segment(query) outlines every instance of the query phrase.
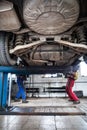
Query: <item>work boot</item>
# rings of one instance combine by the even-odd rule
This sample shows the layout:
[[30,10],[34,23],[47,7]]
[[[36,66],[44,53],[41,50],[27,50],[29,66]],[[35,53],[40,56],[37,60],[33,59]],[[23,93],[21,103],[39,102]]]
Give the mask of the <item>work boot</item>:
[[26,100],[22,100],[22,103],[28,103],[28,101]]
[[14,102],[20,102],[20,99],[16,98],[15,97]]
[[79,104],[80,103],[79,99],[78,101],[74,101],[73,104]]
[[68,101],[73,102],[74,100],[73,99],[69,99]]

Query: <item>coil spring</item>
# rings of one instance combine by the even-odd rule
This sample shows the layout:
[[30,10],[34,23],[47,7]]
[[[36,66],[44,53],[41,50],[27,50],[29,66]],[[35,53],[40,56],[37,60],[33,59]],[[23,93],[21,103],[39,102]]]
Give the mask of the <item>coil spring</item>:
[[84,27],[83,26],[78,28],[77,27],[76,34],[77,32],[78,43],[80,43],[87,44],[86,35],[86,33]]
[[15,43],[16,47],[18,45],[23,45],[24,43],[24,39],[23,35],[18,35],[17,34]]

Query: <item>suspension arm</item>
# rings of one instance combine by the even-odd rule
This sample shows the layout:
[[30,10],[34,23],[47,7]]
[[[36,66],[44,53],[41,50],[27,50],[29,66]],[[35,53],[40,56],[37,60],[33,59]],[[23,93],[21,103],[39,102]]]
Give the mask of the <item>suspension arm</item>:
[[28,50],[33,47],[37,45],[39,45],[45,43],[43,42],[39,40],[40,41],[35,41],[35,42],[24,45],[19,45],[14,48],[9,50],[10,55],[11,54],[13,54],[17,55],[26,51],[27,50]]
[[[87,45],[75,43],[67,42],[69,41],[60,40],[56,40],[55,38],[55,42],[58,44],[60,44],[68,47],[79,53],[81,53],[86,54],[87,52]],[[46,42],[44,41],[38,40],[40,41],[35,41],[35,42],[24,45],[19,45],[14,48],[9,50],[9,53],[12,54],[19,55],[17,54],[23,53],[35,46],[40,45]]]
[[70,48],[78,52],[83,53],[87,53],[87,45],[75,43],[72,43],[67,41],[59,40],[55,40],[56,43],[61,44]]

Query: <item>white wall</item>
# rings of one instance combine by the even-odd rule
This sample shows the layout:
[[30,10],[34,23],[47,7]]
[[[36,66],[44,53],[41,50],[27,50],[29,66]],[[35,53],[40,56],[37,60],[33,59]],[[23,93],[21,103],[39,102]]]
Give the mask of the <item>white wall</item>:
[[74,86],[74,90],[82,90],[83,91],[83,95],[86,96],[87,96],[87,76],[85,77],[79,77],[78,80],[77,79]]
[[[34,81],[31,83],[36,83],[38,84],[34,84],[31,86],[43,88],[44,87],[61,87],[66,85],[67,79],[63,77],[59,78],[43,78],[43,75],[34,75],[29,77],[32,77],[32,80],[30,81]],[[78,80],[75,81],[75,84],[73,90],[82,90],[83,91],[83,95],[86,96],[87,96],[87,77],[79,77]],[[63,95],[62,93],[60,96]]]

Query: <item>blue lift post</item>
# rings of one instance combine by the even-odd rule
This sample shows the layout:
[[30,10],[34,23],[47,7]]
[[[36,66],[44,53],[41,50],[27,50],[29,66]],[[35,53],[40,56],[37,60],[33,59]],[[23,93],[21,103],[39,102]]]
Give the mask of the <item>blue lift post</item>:
[[7,104],[7,100],[8,88],[8,73],[3,72],[5,73],[1,72],[0,72],[0,109],[4,109],[5,108]]

